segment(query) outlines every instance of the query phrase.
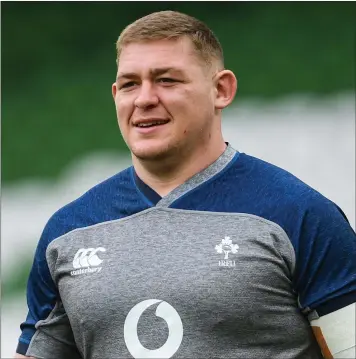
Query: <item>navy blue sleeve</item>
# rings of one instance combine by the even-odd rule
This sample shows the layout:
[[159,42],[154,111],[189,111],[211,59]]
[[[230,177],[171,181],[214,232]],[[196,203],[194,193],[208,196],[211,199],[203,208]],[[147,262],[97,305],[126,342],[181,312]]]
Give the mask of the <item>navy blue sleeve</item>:
[[301,308],[307,313],[315,311],[321,316],[325,315],[348,305],[356,302],[356,235],[340,208],[321,195],[317,195],[310,202],[298,219],[298,229],[292,240],[296,254],[296,267],[294,279],[294,284]]
[[27,298],[28,312],[26,320],[20,326],[22,333],[19,339],[19,343],[16,351],[20,354],[25,355],[33,335],[36,331],[35,325],[40,320],[46,319],[53,309],[59,297],[58,291],[55,284],[52,279],[46,260],[46,250],[49,243],[55,234],[53,227],[54,218],[52,218],[47,224],[38,243],[33,263],[27,284]]

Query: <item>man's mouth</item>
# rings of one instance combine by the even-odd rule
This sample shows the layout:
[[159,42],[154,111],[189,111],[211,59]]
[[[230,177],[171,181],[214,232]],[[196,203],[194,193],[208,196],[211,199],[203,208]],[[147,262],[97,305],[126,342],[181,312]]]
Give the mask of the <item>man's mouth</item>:
[[136,127],[142,128],[146,128],[163,125],[168,123],[170,121],[168,120],[154,120],[150,121],[145,121],[139,122],[133,125]]

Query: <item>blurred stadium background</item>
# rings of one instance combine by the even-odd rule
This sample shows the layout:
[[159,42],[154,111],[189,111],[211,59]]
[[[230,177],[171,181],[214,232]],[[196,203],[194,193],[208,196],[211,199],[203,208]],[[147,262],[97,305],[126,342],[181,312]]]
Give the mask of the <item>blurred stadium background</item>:
[[25,287],[36,244],[47,220],[57,209],[74,199],[98,182],[116,173],[130,164],[130,157],[117,127],[110,86],[115,76],[115,42],[121,30],[132,21],[151,12],[166,9],[178,10],[196,16],[207,23],[219,37],[224,49],[227,66],[238,75],[239,91],[233,106],[224,113],[224,131],[226,139],[236,148],[285,168],[338,204],[344,211],[355,229],[355,109],[354,88],[355,2],[283,2],[271,3],[249,2],[44,2],[7,2],[1,4],[2,26],[2,188],[1,235],[2,305],[1,358],[13,356],[19,333],[19,324],[26,316]]

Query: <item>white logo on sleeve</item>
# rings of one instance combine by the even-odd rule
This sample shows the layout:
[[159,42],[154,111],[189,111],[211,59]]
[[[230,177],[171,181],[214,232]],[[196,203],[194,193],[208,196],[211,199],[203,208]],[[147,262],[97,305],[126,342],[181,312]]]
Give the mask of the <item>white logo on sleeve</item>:
[[224,239],[222,239],[221,243],[215,246],[215,250],[220,254],[224,253],[224,258],[223,260],[219,260],[219,266],[226,267],[235,267],[236,265],[234,260],[229,260],[229,253],[236,254],[238,251],[239,246],[237,244],[233,244],[231,239],[227,236],[226,235]]
[[[164,358],[168,359],[172,357],[178,349],[182,341],[183,335],[183,325],[180,317],[176,310],[171,305],[164,301],[155,299],[149,299],[139,303],[131,309],[126,318],[124,326],[124,337],[127,348],[132,356],[135,358],[140,358],[144,359],[149,358],[155,358],[159,359]],[[160,303],[157,307],[155,315],[165,320],[168,326],[169,332],[168,338],[163,346],[155,350],[151,350],[143,347],[138,337],[137,328],[140,317],[145,310],[156,303]]]
[[71,271],[71,276],[87,273],[93,273],[97,272],[97,273],[101,271],[102,267],[98,267],[103,261],[98,257],[97,252],[106,252],[106,249],[102,247],[96,248],[82,248],[77,251],[74,257],[73,262],[73,266],[76,270]]

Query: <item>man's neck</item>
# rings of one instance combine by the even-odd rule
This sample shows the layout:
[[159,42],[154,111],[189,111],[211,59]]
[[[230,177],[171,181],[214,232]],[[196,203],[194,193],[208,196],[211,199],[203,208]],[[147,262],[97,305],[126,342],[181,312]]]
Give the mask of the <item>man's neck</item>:
[[180,155],[179,158],[170,158],[166,161],[162,160],[158,161],[141,161],[133,155],[133,163],[136,173],[140,179],[162,197],[163,197],[192,177],[203,170],[208,167],[222,155],[226,148],[225,142],[222,142],[220,146],[205,148],[201,148],[196,151],[189,153],[185,156]]

